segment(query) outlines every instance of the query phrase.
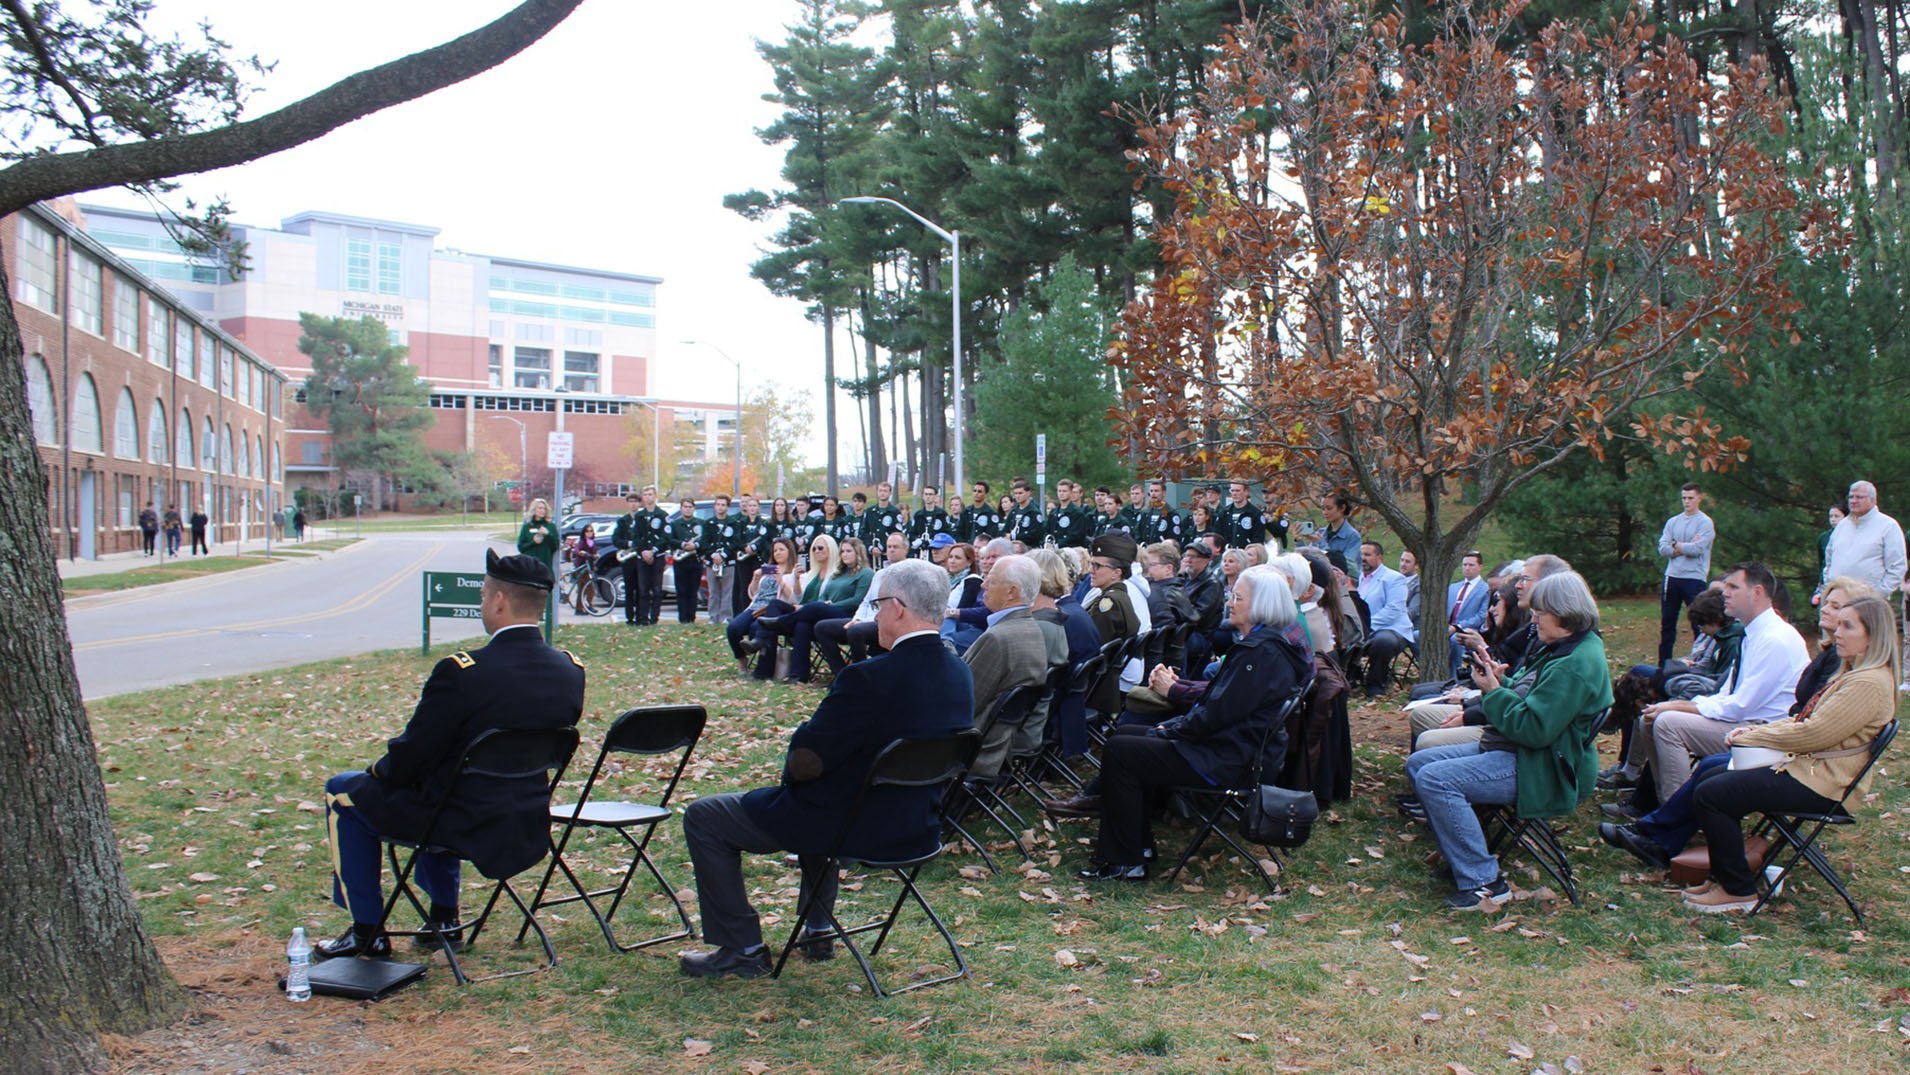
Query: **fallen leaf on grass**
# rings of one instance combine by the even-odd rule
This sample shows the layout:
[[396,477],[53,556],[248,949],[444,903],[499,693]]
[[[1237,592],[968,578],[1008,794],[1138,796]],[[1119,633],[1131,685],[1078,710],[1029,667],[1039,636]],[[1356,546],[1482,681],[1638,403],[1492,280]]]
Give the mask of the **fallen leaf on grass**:
[[531,1051],[530,1047],[526,1045],[512,1046],[507,1052],[513,1054],[528,1055]]
[[1235,1032],[1235,1037],[1243,1042],[1256,1043],[1260,1040],[1257,1034],[1249,1032]]
[[1462,1063],[1456,1062],[1449,1062],[1445,1065],[1448,1075],[1477,1075],[1471,1069]]
[[743,1065],[743,1071],[749,1075],[763,1075],[772,1070],[771,1065],[761,1060],[750,1060]]
[[218,881],[218,875],[210,872],[201,871],[193,873],[189,875],[189,880],[200,883],[208,883]]
[[691,1057],[701,1057],[711,1055],[713,1048],[713,1043],[707,1040],[691,1038],[684,1038],[683,1047],[685,1055]]
[[1535,1054],[1532,1048],[1516,1039],[1509,1039],[1507,1047],[1508,1056],[1514,1059],[1525,1060],[1530,1060],[1534,1058]]
[[1068,968],[1077,967],[1081,963],[1072,950],[1064,948],[1056,950],[1053,956],[1055,962],[1062,967]]

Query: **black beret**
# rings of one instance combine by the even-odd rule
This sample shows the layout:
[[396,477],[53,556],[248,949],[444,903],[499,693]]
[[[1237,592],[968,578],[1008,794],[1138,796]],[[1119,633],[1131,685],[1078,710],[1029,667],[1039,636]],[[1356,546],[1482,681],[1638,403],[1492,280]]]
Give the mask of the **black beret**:
[[554,579],[550,567],[542,560],[519,554],[500,557],[494,549],[488,549],[486,560],[486,574],[502,582],[549,591],[554,587]]
[[1094,539],[1090,549],[1091,555],[1105,556],[1125,565],[1134,564],[1138,555],[1138,546],[1132,537],[1117,532],[1105,534]]

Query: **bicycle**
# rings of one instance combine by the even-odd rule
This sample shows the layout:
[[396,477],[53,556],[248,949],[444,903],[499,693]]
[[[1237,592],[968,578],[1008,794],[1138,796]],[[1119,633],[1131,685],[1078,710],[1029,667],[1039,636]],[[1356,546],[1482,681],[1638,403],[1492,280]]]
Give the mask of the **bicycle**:
[[616,606],[616,595],[613,582],[596,571],[594,563],[587,560],[572,567],[565,577],[561,597],[564,602],[570,605],[580,614],[595,616],[605,616]]

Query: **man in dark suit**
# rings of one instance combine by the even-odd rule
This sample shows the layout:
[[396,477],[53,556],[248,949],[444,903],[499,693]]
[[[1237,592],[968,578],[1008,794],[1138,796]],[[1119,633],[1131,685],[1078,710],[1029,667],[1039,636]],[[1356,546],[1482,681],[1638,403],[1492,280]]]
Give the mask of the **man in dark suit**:
[[[845,667],[813,715],[793,733],[779,786],[701,798],[685,809],[682,827],[695,872],[704,938],[718,946],[712,951],[683,953],[680,970],[693,977],[757,977],[769,974],[772,965],[756,912],[748,902],[740,855],[793,849],[798,855],[803,880],[799,904],[818,896],[807,930],[826,930],[836,893],[836,865],[827,856],[875,756],[893,739],[941,737],[972,728],[972,683],[968,669],[942,643],[938,631],[947,600],[947,574],[927,561],[910,559],[885,566],[874,602],[880,639],[889,652]],[[938,788],[882,788],[872,791],[846,844],[848,853],[880,858],[899,858],[921,853],[939,842]],[[833,957],[832,940],[805,941],[802,953],[811,960]]]
[[[573,727],[581,716],[585,685],[584,667],[570,653],[548,646],[537,629],[554,581],[547,563],[520,555],[499,557],[491,551],[482,592],[482,620],[492,639],[482,649],[454,654],[436,663],[404,732],[389,741],[386,754],[366,770],[336,775],[326,782],[327,828],[332,850],[334,902],[352,914],[352,928],[315,948],[317,957],[390,956],[390,943],[380,927],[383,907],[380,885],[381,837],[420,840],[440,799],[448,792],[467,746],[480,734],[495,729],[543,729]],[[469,859],[485,877],[506,878],[540,861],[548,847],[548,789],[540,777],[516,781],[465,781],[438,821],[431,842],[457,852],[420,854],[414,877],[430,900],[430,920],[448,932],[459,929],[458,898],[459,859]]]

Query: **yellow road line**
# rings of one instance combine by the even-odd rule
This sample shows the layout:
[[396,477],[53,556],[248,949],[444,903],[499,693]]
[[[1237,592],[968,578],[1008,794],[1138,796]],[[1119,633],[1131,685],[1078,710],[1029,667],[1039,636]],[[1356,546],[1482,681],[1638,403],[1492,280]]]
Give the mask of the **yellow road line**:
[[419,571],[445,548],[445,543],[434,543],[426,553],[371,589],[334,608],[300,615],[204,628],[185,628],[76,644],[72,647],[75,652],[107,648],[135,643],[209,636],[237,631],[263,630],[317,621],[360,611],[408,581],[415,582]]

